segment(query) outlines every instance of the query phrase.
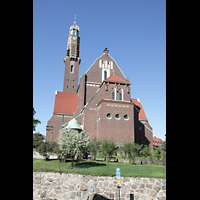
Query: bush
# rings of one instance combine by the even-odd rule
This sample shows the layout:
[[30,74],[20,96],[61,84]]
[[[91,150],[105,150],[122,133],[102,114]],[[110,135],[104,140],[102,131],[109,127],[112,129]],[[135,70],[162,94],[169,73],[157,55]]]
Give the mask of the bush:
[[50,159],[49,158],[51,154],[52,153],[56,153],[58,148],[58,144],[55,142],[44,142],[46,143],[42,143],[37,149],[37,151],[38,151],[40,155],[44,156],[46,161]]

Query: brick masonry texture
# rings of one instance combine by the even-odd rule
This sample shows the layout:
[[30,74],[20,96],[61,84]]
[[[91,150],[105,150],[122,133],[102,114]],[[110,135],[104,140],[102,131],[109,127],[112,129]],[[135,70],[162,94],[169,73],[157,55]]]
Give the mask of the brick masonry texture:
[[[45,172],[33,172],[33,199],[36,200],[47,199],[62,200],[66,199],[71,200],[71,199],[80,200],[92,200],[95,194],[98,194],[110,199],[116,200],[119,199],[119,189],[117,188],[116,177],[100,176],[81,175],[75,174],[61,174],[57,173]],[[162,200],[166,199],[166,179],[153,178],[131,177],[121,177],[120,200],[130,200],[130,194],[134,194],[134,200]]]

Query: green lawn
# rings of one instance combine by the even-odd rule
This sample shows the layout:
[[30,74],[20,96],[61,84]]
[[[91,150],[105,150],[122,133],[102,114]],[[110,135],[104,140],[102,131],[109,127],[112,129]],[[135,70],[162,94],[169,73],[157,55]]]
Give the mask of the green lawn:
[[166,178],[166,168],[165,166],[153,165],[135,165],[127,163],[110,162],[94,161],[80,161],[71,168],[71,162],[61,163],[60,164],[59,160],[54,160],[46,161],[42,159],[37,159],[33,158],[33,171],[55,172],[69,173],[73,173],[89,175],[97,176],[95,175],[110,176],[116,176],[116,168],[120,168],[121,174],[121,176],[128,177],[137,177],[135,176],[144,177],[151,177],[162,178]]

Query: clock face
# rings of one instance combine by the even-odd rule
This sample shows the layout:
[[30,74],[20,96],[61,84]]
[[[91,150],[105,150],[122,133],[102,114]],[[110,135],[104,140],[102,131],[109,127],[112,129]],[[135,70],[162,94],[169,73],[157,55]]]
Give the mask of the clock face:
[[76,40],[76,37],[72,37],[73,40]]

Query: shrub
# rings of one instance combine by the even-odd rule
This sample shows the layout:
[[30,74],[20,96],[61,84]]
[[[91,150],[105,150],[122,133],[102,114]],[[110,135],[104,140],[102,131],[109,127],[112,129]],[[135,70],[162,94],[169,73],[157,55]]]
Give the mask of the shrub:
[[47,142],[47,141],[43,143],[37,148],[37,152],[38,151],[40,155],[44,156],[46,161],[50,159],[49,158],[51,154],[52,153],[56,153],[56,152],[58,148],[58,144],[55,142]]

